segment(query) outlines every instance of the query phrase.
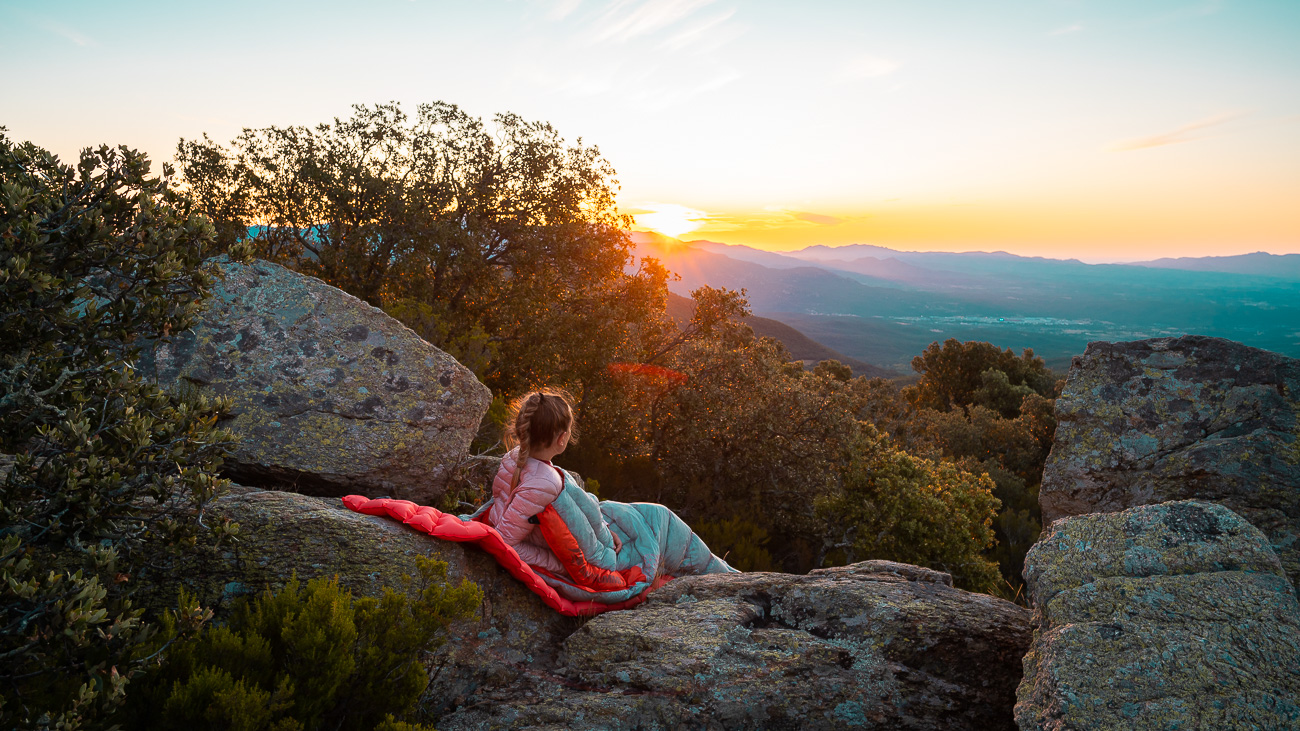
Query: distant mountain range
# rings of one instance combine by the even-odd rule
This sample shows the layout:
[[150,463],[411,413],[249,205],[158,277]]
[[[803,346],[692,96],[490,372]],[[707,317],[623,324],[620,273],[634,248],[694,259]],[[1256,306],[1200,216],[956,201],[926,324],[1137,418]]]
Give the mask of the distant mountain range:
[[1135,263],[1134,265],[1146,267],[1244,274],[1295,279],[1300,279],[1300,254],[1275,255],[1264,252],[1256,252],[1249,254],[1230,256],[1217,256],[1194,258],[1164,258],[1151,261]]
[[745,290],[755,315],[785,323],[827,348],[850,358],[907,373],[911,358],[936,339],[984,340],[1017,350],[1028,346],[1059,370],[1091,340],[1126,340],[1191,333],[1219,336],[1293,356],[1300,356],[1300,255],[1251,254],[1242,256],[1170,259],[1134,264],[1089,265],[1079,261],[1016,256],[1005,252],[904,252],[866,244],[837,247],[814,246],[797,251],[779,253],[707,241],[681,242],[654,234],[634,233],[639,255],[656,257],[680,277],[669,288],[681,296],[704,284]]

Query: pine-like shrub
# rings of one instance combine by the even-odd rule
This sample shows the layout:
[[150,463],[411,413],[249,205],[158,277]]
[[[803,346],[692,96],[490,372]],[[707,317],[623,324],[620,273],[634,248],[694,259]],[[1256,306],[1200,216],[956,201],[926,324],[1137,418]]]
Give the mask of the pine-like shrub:
[[481,600],[481,591],[466,579],[452,587],[446,581],[446,563],[418,557],[419,578],[406,577],[408,594],[386,589],[382,597],[355,599],[333,579],[314,579],[303,585],[295,579],[278,592],[269,591],[236,607],[227,625],[211,626],[195,638],[171,646],[164,666],[132,692],[121,720],[127,727],[166,729],[239,729],[245,731],[420,729],[397,719],[409,713],[429,682],[422,658],[445,643],[445,628],[453,621],[471,616]]

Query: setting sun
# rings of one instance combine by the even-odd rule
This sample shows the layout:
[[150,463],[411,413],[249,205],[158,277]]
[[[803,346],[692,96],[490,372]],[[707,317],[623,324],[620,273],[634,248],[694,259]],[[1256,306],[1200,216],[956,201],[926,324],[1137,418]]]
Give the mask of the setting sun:
[[632,215],[637,226],[673,238],[677,238],[704,225],[708,218],[708,213],[676,204],[647,203],[641,206],[649,211]]

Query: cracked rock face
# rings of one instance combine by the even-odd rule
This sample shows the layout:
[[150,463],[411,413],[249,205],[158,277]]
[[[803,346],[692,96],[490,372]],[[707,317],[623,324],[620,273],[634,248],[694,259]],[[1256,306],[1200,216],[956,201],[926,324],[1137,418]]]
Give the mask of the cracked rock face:
[[1300,579],[1300,361],[1218,338],[1188,336],[1119,343],[1094,343],[1073,363],[1057,408],[1058,425],[1054,446],[1046,465],[1040,495],[1044,523],[1064,516],[1113,511],[1172,500],[1200,499],[1222,504],[1246,518],[1268,536],[1293,584]]
[[437,720],[438,728],[449,730],[535,728],[640,729],[665,728],[838,729],[1013,729],[1011,709],[1029,636],[1028,611],[996,598],[954,589],[947,574],[885,561],[871,561],[803,576],[767,573],[712,575],[673,580],[638,608],[596,616],[566,639],[558,663],[548,670],[527,673],[511,684],[480,688],[471,704]]
[[1069,729],[1162,729],[1300,728],[1300,610],[1294,590],[1263,533],[1229,509],[1209,502],[1182,501],[1063,519],[1051,525],[1027,555],[1025,574],[1034,609],[1034,641],[1026,657],[1014,715],[1021,731]]
[[428,504],[444,491],[448,469],[463,457],[491,398],[488,390],[462,365],[380,310],[318,280],[263,261],[240,265],[223,256],[213,260],[225,279],[217,283],[200,324],[144,355],[142,367],[163,382],[191,382],[210,394],[233,399],[232,418],[221,423],[241,437],[238,451],[227,463],[228,474],[239,482],[329,496],[353,493],[394,496]]

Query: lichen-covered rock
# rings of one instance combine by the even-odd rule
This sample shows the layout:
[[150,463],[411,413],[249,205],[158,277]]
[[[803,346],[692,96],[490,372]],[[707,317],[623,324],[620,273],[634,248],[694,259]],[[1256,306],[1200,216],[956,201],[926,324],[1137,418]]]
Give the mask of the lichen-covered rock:
[[1155,729],[1300,728],[1300,610],[1294,590],[1263,533],[1230,510],[1210,502],[1182,501],[1062,519],[1051,525],[1027,555],[1025,575],[1034,610],[1034,641],[1026,657],[1014,715],[1021,731],[1077,729]]
[[228,474],[239,482],[329,496],[357,493],[398,497],[428,504],[444,491],[448,468],[464,456],[490,400],[490,392],[462,365],[380,310],[318,280],[263,261],[240,265],[223,256],[212,261],[224,277],[215,286],[201,323],[144,355],[141,366],[164,382],[196,383],[207,393],[233,399],[232,419],[222,423],[241,439],[237,452],[227,463]]
[[359,596],[380,596],[385,587],[402,588],[402,575],[417,575],[415,556],[429,556],[448,563],[448,577],[455,583],[466,577],[481,587],[485,599],[476,619],[452,625],[451,640],[430,663],[437,673],[424,699],[425,713],[432,715],[464,703],[483,684],[512,684],[519,675],[552,667],[565,639],[580,623],[554,612],[485,553],[464,544],[437,540],[387,519],[363,515],[345,509],[339,500],[235,486],[231,493],[213,502],[203,516],[208,524],[228,518],[240,523],[240,539],[218,550],[201,545],[185,553],[167,576],[142,576],[146,593],[139,598],[152,609],[175,605],[177,585],[187,588],[222,617],[238,598],[283,586],[295,574],[302,582],[319,577],[337,577],[341,585]]
[[1119,343],[1091,343],[1084,355],[1075,359],[1056,407],[1058,423],[1054,446],[1046,465],[1040,495],[1044,523],[1068,515],[1118,511],[1129,507],[1185,499],[1202,499],[1228,506],[1267,534],[1293,584],[1300,579],[1300,361],[1218,338],[1188,336]]
[[439,729],[573,728],[596,729],[687,728],[820,729],[852,728],[979,729],[1014,728],[1010,711],[1029,634],[1028,611],[996,598],[954,589],[947,574],[889,562],[868,562],[803,576],[766,573],[708,575],[673,580],[636,609],[596,616],[566,639],[561,661],[551,673],[524,675],[517,684],[481,688],[473,704],[438,720]]

